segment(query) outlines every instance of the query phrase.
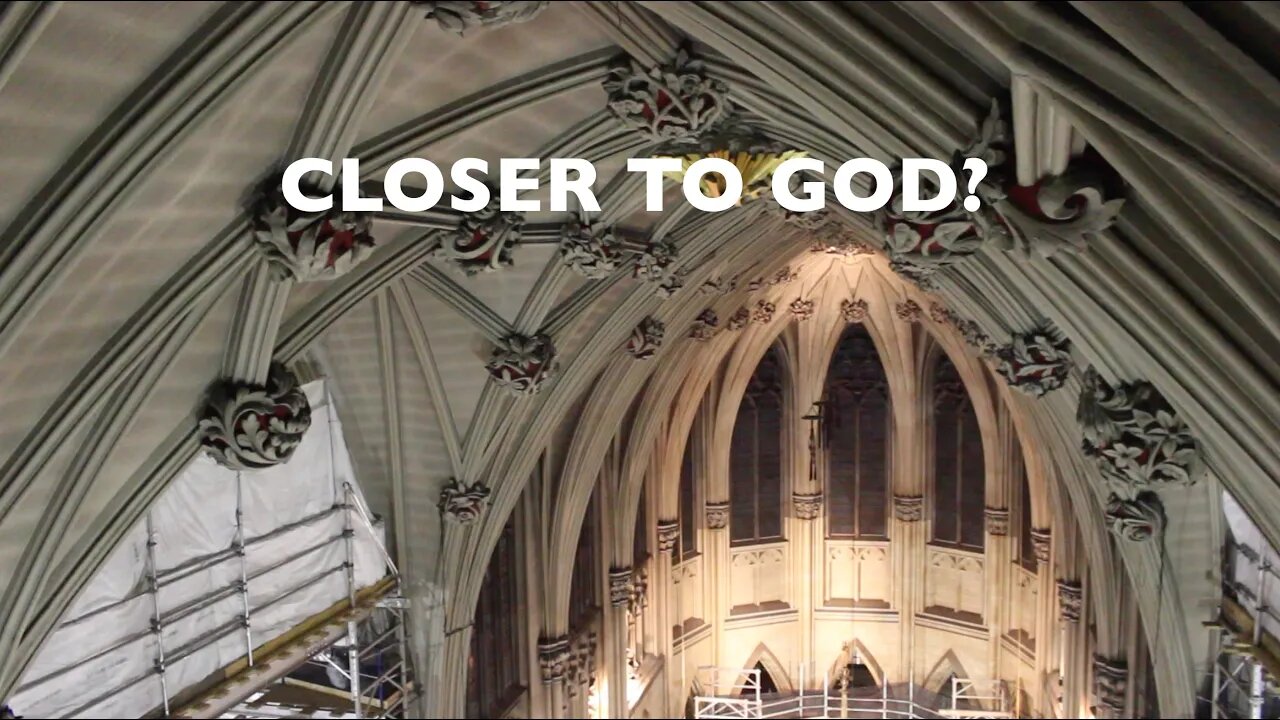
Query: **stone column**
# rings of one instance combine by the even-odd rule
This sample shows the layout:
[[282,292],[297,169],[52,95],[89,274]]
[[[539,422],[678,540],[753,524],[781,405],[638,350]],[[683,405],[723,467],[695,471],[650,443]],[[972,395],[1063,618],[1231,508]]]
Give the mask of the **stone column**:
[[[998,507],[987,506],[984,511],[986,535],[985,561],[987,587],[986,592],[984,619],[989,630],[988,673],[991,678],[1001,678],[1002,632],[1012,626],[1008,620],[1012,595],[1017,585],[1013,582],[1012,551],[1010,532],[1011,521],[1009,509],[1002,504]],[[993,501],[989,493],[988,503]]]
[[1037,604],[1034,630],[1035,634],[1036,650],[1033,661],[1035,685],[1029,693],[1037,707],[1043,703],[1041,681],[1050,665],[1049,654],[1053,644],[1050,637],[1052,628],[1056,625],[1055,611],[1056,601],[1056,588],[1053,567],[1053,552],[1052,536],[1049,530],[1032,530],[1032,539],[1037,562]]
[[1098,655],[1093,660],[1095,710],[1096,718],[1125,718],[1126,701],[1128,686],[1128,669],[1126,660],[1117,658],[1108,658]]
[[1083,637],[1080,626],[1084,611],[1084,596],[1082,584],[1077,580],[1065,580],[1057,580],[1056,588],[1062,640],[1060,668],[1062,702],[1059,711],[1059,717],[1079,717],[1081,709],[1078,700],[1082,693],[1081,673],[1072,671],[1080,665],[1080,659],[1083,655]]
[[565,689],[565,682],[570,654],[570,645],[568,635],[554,638],[543,638],[538,643],[538,655],[540,674],[549,713],[551,718],[563,718],[567,716],[567,699]]
[[628,642],[627,610],[631,602],[633,591],[633,576],[632,567],[612,567],[608,574],[609,605],[604,612],[604,651],[608,693],[605,699],[604,716],[614,718],[625,718],[629,714],[626,694],[628,674],[627,656]]

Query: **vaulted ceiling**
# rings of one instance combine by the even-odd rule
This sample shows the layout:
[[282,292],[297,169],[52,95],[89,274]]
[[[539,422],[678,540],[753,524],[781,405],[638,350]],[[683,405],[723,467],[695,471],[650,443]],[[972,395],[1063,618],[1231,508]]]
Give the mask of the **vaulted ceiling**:
[[[264,379],[271,359],[333,377],[361,479],[376,509],[390,515],[417,593],[449,593],[451,624],[463,626],[489,551],[541,448],[573,431],[574,410],[599,386],[628,408],[654,374],[673,384],[694,372],[691,327],[709,306],[727,313],[768,291],[750,282],[804,263],[816,234],[763,200],[707,216],[672,198],[663,213],[644,212],[641,178],[621,172],[627,158],[653,152],[656,143],[611,112],[603,82],[619,55],[646,67],[669,63],[683,45],[726,85],[732,110],[764,134],[835,165],[849,158],[949,157],[977,142],[994,99],[1020,147],[1017,184],[1029,186],[1084,145],[1122,182],[1123,208],[1111,226],[1079,235],[1084,251],[1045,253],[1053,234],[1029,232],[1010,249],[995,240],[959,253],[927,278],[928,294],[996,342],[1049,325],[1070,340],[1077,370],[1065,390],[1043,401],[1035,421],[1061,457],[1057,478],[1099,525],[1106,491],[1091,491],[1074,417],[1082,369],[1091,365],[1110,383],[1145,381],[1156,386],[1201,443],[1209,479],[1193,487],[1161,488],[1166,512],[1183,523],[1170,536],[1190,548],[1216,532],[1201,503],[1218,481],[1238,497],[1273,543],[1280,540],[1280,290],[1280,128],[1276,57],[1280,12],[1266,4],[1090,3],[519,3],[512,22],[460,28],[439,7],[472,3],[16,3],[0,8],[0,457],[0,576],[0,697],[87,578],[170,478],[200,449],[197,426],[204,389],[223,376]],[[447,210],[376,215],[370,256],[340,278],[281,282],[262,258],[249,214],[254,189],[291,159],[359,157],[371,192],[392,160],[416,155],[444,164],[461,157],[584,157],[598,164],[602,212],[590,220],[626,239],[630,259],[663,240],[675,243],[683,285],[666,296],[627,260],[595,279],[570,266],[559,248],[570,213],[529,212],[508,266],[470,275],[447,249],[463,215]],[[559,370],[536,394],[511,395],[485,366],[512,334],[551,338]],[[466,528],[442,527],[437,501],[451,477],[491,487],[495,521]],[[879,221],[833,208],[822,241],[884,247]],[[665,324],[665,340],[648,363],[633,363],[623,347],[646,316]],[[1134,579],[1159,577],[1157,550],[1125,550]],[[901,284],[882,257],[864,270]]]

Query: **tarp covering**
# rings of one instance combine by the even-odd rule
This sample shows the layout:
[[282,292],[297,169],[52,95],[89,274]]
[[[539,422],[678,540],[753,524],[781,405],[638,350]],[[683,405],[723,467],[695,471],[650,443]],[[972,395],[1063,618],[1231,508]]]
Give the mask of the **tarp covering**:
[[[1259,562],[1265,560],[1273,568],[1280,568],[1280,554],[1269,543],[1231,494],[1223,492],[1223,508],[1228,526],[1236,544],[1249,548],[1257,556],[1257,560],[1232,548],[1234,575],[1230,580],[1242,586],[1251,593],[1257,593],[1259,584]],[[1271,572],[1265,579],[1264,605],[1271,608],[1280,608],[1280,582]],[[1280,625],[1270,614],[1263,614],[1263,630],[1280,638]],[[1242,606],[1257,619],[1253,601],[1243,601]]]
[[[312,425],[288,463],[265,470],[237,473],[200,454],[168,488],[92,579],[25,673],[18,692],[8,700],[15,713],[29,717],[138,717],[163,706],[165,694],[171,699],[246,654],[249,640],[242,623],[245,600],[239,584],[245,574],[252,645],[259,646],[347,596],[345,526],[355,528],[352,552],[357,589],[374,583],[385,574],[380,525],[368,526],[357,511],[345,509],[345,483],[359,492],[339,421],[322,380],[304,386],[312,407]],[[152,593],[147,529],[151,528],[158,590]],[[160,633],[152,632],[158,605]],[[243,533],[244,558],[235,550]],[[164,673],[157,670],[163,653]]]

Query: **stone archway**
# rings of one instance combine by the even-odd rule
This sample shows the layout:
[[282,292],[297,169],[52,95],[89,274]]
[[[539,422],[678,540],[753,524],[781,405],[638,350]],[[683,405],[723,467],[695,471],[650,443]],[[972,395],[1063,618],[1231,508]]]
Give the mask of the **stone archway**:
[[772,679],[777,691],[781,693],[791,693],[797,691],[790,676],[771,650],[763,643],[759,643],[743,665],[745,670],[755,670],[758,664]]

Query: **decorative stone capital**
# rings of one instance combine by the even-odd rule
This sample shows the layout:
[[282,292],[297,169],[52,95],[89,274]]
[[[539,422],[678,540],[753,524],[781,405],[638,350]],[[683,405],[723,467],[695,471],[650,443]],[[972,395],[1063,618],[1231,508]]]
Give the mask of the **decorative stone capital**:
[[500,210],[499,190],[490,185],[490,200],[484,208],[464,215],[457,229],[443,238],[437,255],[453,263],[469,276],[498,270],[513,265],[512,248],[520,241],[525,220],[523,214]]
[[1062,387],[1072,368],[1069,342],[1046,327],[1024,334],[1013,334],[1010,345],[997,349],[996,354],[997,359],[996,368],[1010,386],[1035,397],[1040,397],[1051,391]]
[[350,270],[371,254],[375,244],[371,231],[371,214],[341,211],[336,205],[333,209],[316,213],[305,213],[295,209],[285,201],[280,182],[276,181],[264,186],[251,210],[254,238],[278,278],[303,282],[336,277]]
[[834,228],[838,231],[828,233],[829,237],[814,242],[810,247],[810,252],[849,258],[861,255],[871,255],[876,253],[875,249],[865,243],[853,238],[846,236],[842,233],[837,221],[833,221],[829,226]]
[[468,525],[477,521],[487,506],[490,493],[490,489],[479,482],[467,486],[455,478],[451,479],[442,490],[438,507],[445,519],[460,525]]
[[609,110],[625,125],[651,141],[693,140],[728,114],[728,85],[723,81],[709,77],[703,62],[690,54],[686,48],[680,48],[674,60],[666,64],[646,69],[630,58],[615,63],[604,83]]
[[657,527],[657,532],[658,548],[660,552],[667,553],[674,553],[679,540],[680,532],[678,520],[659,520]]
[[570,658],[570,642],[567,636],[549,639],[545,638],[538,640],[538,658],[542,684],[550,684],[564,680],[567,671]]
[[1074,623],[1080,622],[1083,610],[1083,597],[1082,586],[1079,581],[1067,580],[1058,580],[1057,585],[1060,615],[1061,619],[1065,622]]
[[776,311],[776,307],[774,303],[763,300],[759,300],[752,311],[751,318],[753,322],[760,324],[767,324],[772,321]]
[[822,511],[823,497],[822,493],[814,493],[810,494],[800,493],[793,493],[792,498],[792,502],[795,515],[798,519],[807,520],[813,520],[818,518]]
[[786,265],[779,269],[774,275],[769,284],[775,286],[788,284],[798,279],[799,274],[798,271],[794,271],[790,265]]
[[748,325],[751,317],[750,311],[745,307],[740,307],[729,319],[726,325],[726,329],[732,332],[740,331]]
[[704,295],[713,296],[723,295],[733,291],[737,286],[736,280],[731,278],[727,279],[718,275],[708,279],[699,287],[699,291]]
[[619,608],[626,607],[630,604],[633,592],[632,569],[628,567],[616,567],[610,569],[608,577],[610,603],[612,607]]
[[726,501],[713,503],[708,502],[705,506],[706,526],[708,529],[717,530],[727,528],[730,514],[730,503]]
[[1109,495],[1105,511],[1105,521],[1110,531],[1122,539],[1132,542],[1145,542],[1159,536],[1164,530],[1166,519],[1162,503],[1154,492],[1147,491],[1139,493],[1133,500],[1125,499],[1113,492]]
[[915,323],[920,321],[923,316],[923,310],[915,300],[907,300],[895,304],[895,312],[898,318],[906,322]]
[[626,350],[632,357],[642,360],[652,358],[661,346],[665,335],[665,324],[657,319],[650,316],[641,321],[633,331],[626,345]]
[[1084,160],[1078,158],[1063,175],[1047,178],[1027,187],[1017,185],[1014,171],[1008,162],[1011,136],[995,102],[982,124],[978,137],[967,147],[954,154],[951,164],[958,177],[966,177],[961,164],[970,156],[985,160],[989,171],[974,191],[980,202],[970,210],[963,205],[969,193],[960,193],[954,202],[941,209],[921,212],[904,210],[901,168],[894,168],[894,191],[886,207],[876,215],[876,224],[884,235],[892,269],[925,287],[932,287],[935,272],[970,256],[986,245],[1025,256],[1033,254],[1046,257],[1059,251],[1083,249],[1090,238],[1110,226],[1123,205],[1121,200],[1103,200],[1111,183],[1101,168],[1087,168]]
[[265,386],[224,379],[213,383],[207,391],[198,428],[200,442],[212,458],[224,466],[233,470],[263,469],[287,462],[300,443],[311,422],[311,412],[308,399],[298,384],[295,376],[283,364],[272,363]]
[[923,518],[923,496],[916,496],[896,495],[893,496],[893,510],[895,518],[904,522],[920,522]]
[[632,583],[632,592],[629,609],[633,613],[637,612],[647,605],[647,596],[648,578],[646,569],[642,567],[633,572]]
[[1111,717],[1123,717],[1127,690],[1128,670],[1126,661],[1122,659],[1110,659],[1095,654],[1093,667],[1094,673],[1094,693],[1099,707],[1109,713]]
[[464,35],[469,31],[485,28],[491,28],[513,23],[522,23],[531,20],[551,3],[546,0],[413,0],[413,4],[427,8],[425,18],[436,20],[442,30]]
[[633,275],[636,279],[655,284],[655,294],[662,298],[669,298],[682,287],[684,274],[674,268],[679,255],[677,246],[667,240],[655,243],[650,243],[635,256]]
[[1192,485],[1198,479],[1201,457],[1199,443],[1186,425],[1154,386],[1146,382],[1122,383],[1114,387],[1105,382],[1092,367],[1085,371],[1077,414],[1083,433],[1085,454],[1093,459],[1107,481],[1134,491],[1171,484]]
[[719,329],[719,320],[714,310],[710,309],[704,309],[697,317],[690,328],[689,335],[693,339],[704,342],[713,339]]
[[1030,533],[1034,552],[1037,562],[1041,564],[1048,564],[1051,560],[1051,531],[1048,529],[1032,529]]
[[559,250],[562,259],[565,264],[580,275],[589,279],[601,279],[609,276],[618,268],[621,254],[621,244],[612,227],[605,227],[597,223],[580,220],[574,220],[562,226]]
[[842,317],[846,323],[854,323],[863,322],[866,318],[868,314],[869,308],[868,302],[864,299],[846,299],[842,301],[840,311]]
[[984,515],[987,533],[996,536],[1008,536],[1010,525],[1010,511],[1006,508],[996,508],[988,507],[984,509]]
[[801,298],[797,298],[789,304],[788,309],[792,316],[799,321],[804,321],[812,318],[815,312],[815,304],[813,300],[806,300]]
[[535,395],[558,371],[556,350],[549,336],[542,334],[530,336],[513,333],[505,338],[494,350],[486,368],[498,386],[518,396]]

